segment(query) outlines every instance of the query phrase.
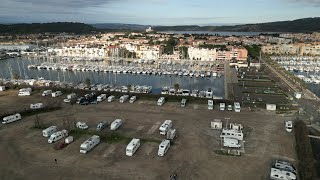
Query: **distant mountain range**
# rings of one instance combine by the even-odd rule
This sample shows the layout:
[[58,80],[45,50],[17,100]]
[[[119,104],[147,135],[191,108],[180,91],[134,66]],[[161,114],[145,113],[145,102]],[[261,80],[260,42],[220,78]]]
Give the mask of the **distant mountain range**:
[[[291,21],[284,21],[264,23],[254,24],[235,25],[223,26],[199,26],[195,25],[177,26],[151,26],[157,31],[217,31],[258,32],[320,32],[320,17],[313,18],[309,18],[299,19]],[[118,31],[143,31],[150,26],[146,25],[132,24],[110,23],[96,24],[91,24],[63,22],[57,22],[53,23],[43,23],[21,24],[0,24],[0,34],[6,33],[9,34],[36,33],[48,32],[57,33],[61,32],[81,34],[95,32]]]
[[[238,25],[220,26],[203,26],[191,25],[169,26],[151,26],[157,31],[231,31],[236,32],[234,31],[241,32],[313,32],[317,31],[320,32],[320,17],[313,18],[309,18],[299,19],[291,21],[282,21],[265,23],[251,24]],[[130,30],[143,30],[150,26],[145,25],[131,24],[106,23],[105,23],[103,24],[93,24],[92,26],[98,29],[109,29]]]

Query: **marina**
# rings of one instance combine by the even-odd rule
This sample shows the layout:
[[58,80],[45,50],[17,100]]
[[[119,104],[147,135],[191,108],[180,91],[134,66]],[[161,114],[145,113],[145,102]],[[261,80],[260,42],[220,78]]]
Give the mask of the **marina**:
[[[183,70],[178,70],[179,66],[165,64],[162,64],[161,68],[152,68],[145,65],[141,65],[141,63],[125,64],[117,62],[111,65],[109,65],[104,62],[79,63],[69,62],[62,63],[49,62],[42,60],[19,58],[0,61],[0,76],[3,78],[9,79],[14,76],[18,76],[22,80],[43,80],[42,84],[51,83],[63,87],[72,87],[82,89],[123,92],[150,93],[157,94],[161,94],[162,89],[168,87],[174,87],[178,85],[175,92],[171,95],[179,94],[183,91],[188,90],[195,97],[195,93],[202,94],[210,89],[213,93],[213,95],[220,98],[224,97],[224,76],[217,72],[203,71],[193,71],[189,70],[187,65]],[[87,87],[85,82],[89,79],[91,86]]]

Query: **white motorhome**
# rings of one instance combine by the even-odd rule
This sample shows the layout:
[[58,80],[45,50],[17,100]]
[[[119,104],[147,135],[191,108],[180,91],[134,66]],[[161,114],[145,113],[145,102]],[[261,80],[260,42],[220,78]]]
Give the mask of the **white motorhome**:
[[57,97],[62,95],[62,92],[60,91],[55,91],[57,92],[52,92],[51,96],[52,94],[52,97]]
[[213,91],[211,89],[207,89],[209,90],[205,91],[205,97],[208,98],[213,98]]
[[159,146],[158,152],[158,156],[164,156],[167,152],[170,147],[170,140],[168,140],[164,139],[164,141],[163,139]]
[[72,99],[76,97],[76,94],[74,93],[69,94],[67,95],[67,99],[71,100]]
[[136,101],[137,97],[136,96],[132,96],[129,101],[129,103],[134,103]]
[[290,163],[286,161],[276,160],[273,165],[273,167],[278,169],[288,171],[296,174],[297,172],[295,167]]
[[214,107],[213,102],[214,104],[213,100],[208,100],[208,108],[209,110],[213,110]]
[[271,168],[270,177],[271,180],[295,180],[297,179],[295,174],[291,172],[286,171],[274,168]]
[[96,135],[94,135],[91,137],[83,143],[80,146],[80,153],[86,153],[90,151],[92,149],[97,145],[100,143],[100,137]]
[[238,102],[234,102],[234,108],[235,112],[240,112],[241,110],[240,103]]
[[51,133],[49,140],[48,138],[48,143],[53,143],[63,138],[68,136],[68,131],[64,129],[64,130],[59,131],[52,134]]
[[45,90],[42,94],[42,96],[48,96],[52,94],[52,90]]
[[0,86],[0,91],[5,91],[6,89],[6,87],[4,86]]
[[223,111],[225,110],[225,103],[220,103],[220,110]]
[[165,97],[160,97],[157,102],[158,107],[159,106],[162,106],[165,102]]
[[116,119],[116,120],[112,122],[110,126],[110,130],[115,130],[119,128],[122,124],[122,120],[120,119]]
[[293,124],[292,121],[288,120],[289,121],[285,121],[285,128],[287,132],[292,132],[293,128]]
[[166,134],[168,131],[172,126],[172,120],[165,120],[163,124],[159,127],[160,134],[162,135],[166,135]]
[[186,105],[187,99],[182,99],[181,102],[181,107],[185,107]]
[[32,91],[32,89],[30,88],[22,88],[24,89],[20,89],[18,95],[19,96],[30,96]]
[[166,135],[168,140],[173,140],[176,136],[177,132],[176,129],[174,129],[170,128],[167,133],[167,135]]
[[6,124],[16,121],[21,120],[21,115],[18,113],[16,114],[4,117],[2,123],[2,124]]
[[106,94],[102,94],[97,97],[97,102],[101,102],[105,100],[106,98]]
[[107,101],[110,102],[114,101],[115,100],[115,96],[112,95],[108,97]]
[[220,135],[221,138],[231,138],[239,140],[243,140],[243,133],[240,131],[235,130],[231,129],[223,129]]
[[126,155],[129,156],[133,156],[133,155],[137,150],[140,146],[140,139],[133,138],[129,144],[127,145],[126,150]]
[[224,138],[223,141],[223,146],[231,148],[237,148],[241,147],[241,145],[237,139],[229,138]]
[[130,95],[124,95],[120,97],[119,102],[122,103],[126,102],[128,100],[129,96]]
[[39,109],[43,108],[43,103],[38,103],[34,104],[30,104],[30,109]]
[[42,131],[43,136],[46,137],[50,137],[53,133],[57,132],[57,126],[51,126],[47,128]]

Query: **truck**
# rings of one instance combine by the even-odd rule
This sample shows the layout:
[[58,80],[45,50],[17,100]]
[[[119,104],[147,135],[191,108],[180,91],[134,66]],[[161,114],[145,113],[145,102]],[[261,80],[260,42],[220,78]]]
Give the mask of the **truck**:
[[159,127],[160,135],[166,135],[168,131],[172,126],[172,120],[165,120],[163,124]]
[[42,94],[42,96],[48,96],[52,94],[52,90],[45,90]]
[[106,98],[106,94],[102,94],[97,97],[97,102],[101,102],[105,100]]
[[119,128],[122,124],[122,120],[120,119],[116,119],[116,120],[112,122],[110,126],[110,130],[115,130]]
[[165,97],[160,97],[157,102],[158,107],[159,106],[162,106],[165,102]]
[[50,138],[48,139],[48,143],[53,143],[60,140],[61,139],[68,136],[68,131],[64,129],[63,130],[56,132],[50,135]]
[[43,108],[43,103],[38,103],[34,104],[30,104],[30,109],[39,109]]
[[127,145],[126,150],[126,155],[129,156],[133,156],[133,155],[137,150],[140,146],[140,139],[133,138],[129,144]]
[[220,111],[224,111],[225,109],[225,103],[220,103]]
[[21,120],[21,115],[18,113],[16,114],[4,117],[2,123],[2,124],[6,124],[20,120]]
[[168,140],[164,139],[164,141],[163,139],[159,146],[158,152],[158,156],[162,156],[161,157],[165,155],[170,147],[170,140]]
[[100,143],[100,137],[96,135],[94,135],[91,137],[83,143],[80,146],[80,153],[86,153],[93,149],[94,147]]
[[129,95],[124,95],[120,97],[119,102],[122,103],[126,102],[129,98]]
[[98,124],[96,130],[96,131],[100,131],[107,127],[108,124],[107,121],[103,121],[99,123]]
[[52,97],[57,97],[62,95],[62,92],[60,91],[55,91],[57,92],[52,92],[51,96],[52,94]]
[[53,133],[57,132],[57,126],[51,126],[47,128],[42,131],[43,136],[46,137],[50,137]]

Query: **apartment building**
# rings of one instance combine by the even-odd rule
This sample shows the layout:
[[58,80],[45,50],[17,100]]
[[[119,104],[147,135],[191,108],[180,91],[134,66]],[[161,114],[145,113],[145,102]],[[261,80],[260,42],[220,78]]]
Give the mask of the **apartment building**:
[[211,61],[215,61],[217,56],[217,50],[215,49],[209,49],[201,48],[189,47],[188,50],[188,54],[190,59],[193,60]]
[[246,61],[247,59],[248,53],[246,49],[242,47],[234,46],[228,46],[227,49],[219,50],[221,49],[215,49],[217,48],[211,49],[200,48],[190,47],[188,50],[188,54],[190,59],[194,60],[211,61],[219,60],[221,61],[234,59],[240,61]]
[[105,50],[104,48],[92,47],[88,47],[84,45],[78,45],[76,46],[68,47],[56,48],[48,49],[48,52],[56,54],[57,56],[61,56],[78,57],[94,57],[96,58],[101,57],[105,57],[106,55]]
[[268,54],[282,54],[301,55],[310,55],[314,56],[316,55],[320,55],[320,45],[319,43],[309,44],[299,43],[295,43],[297,44],[284,44],[270,45],[266,45],[262,47],[262,52]]

